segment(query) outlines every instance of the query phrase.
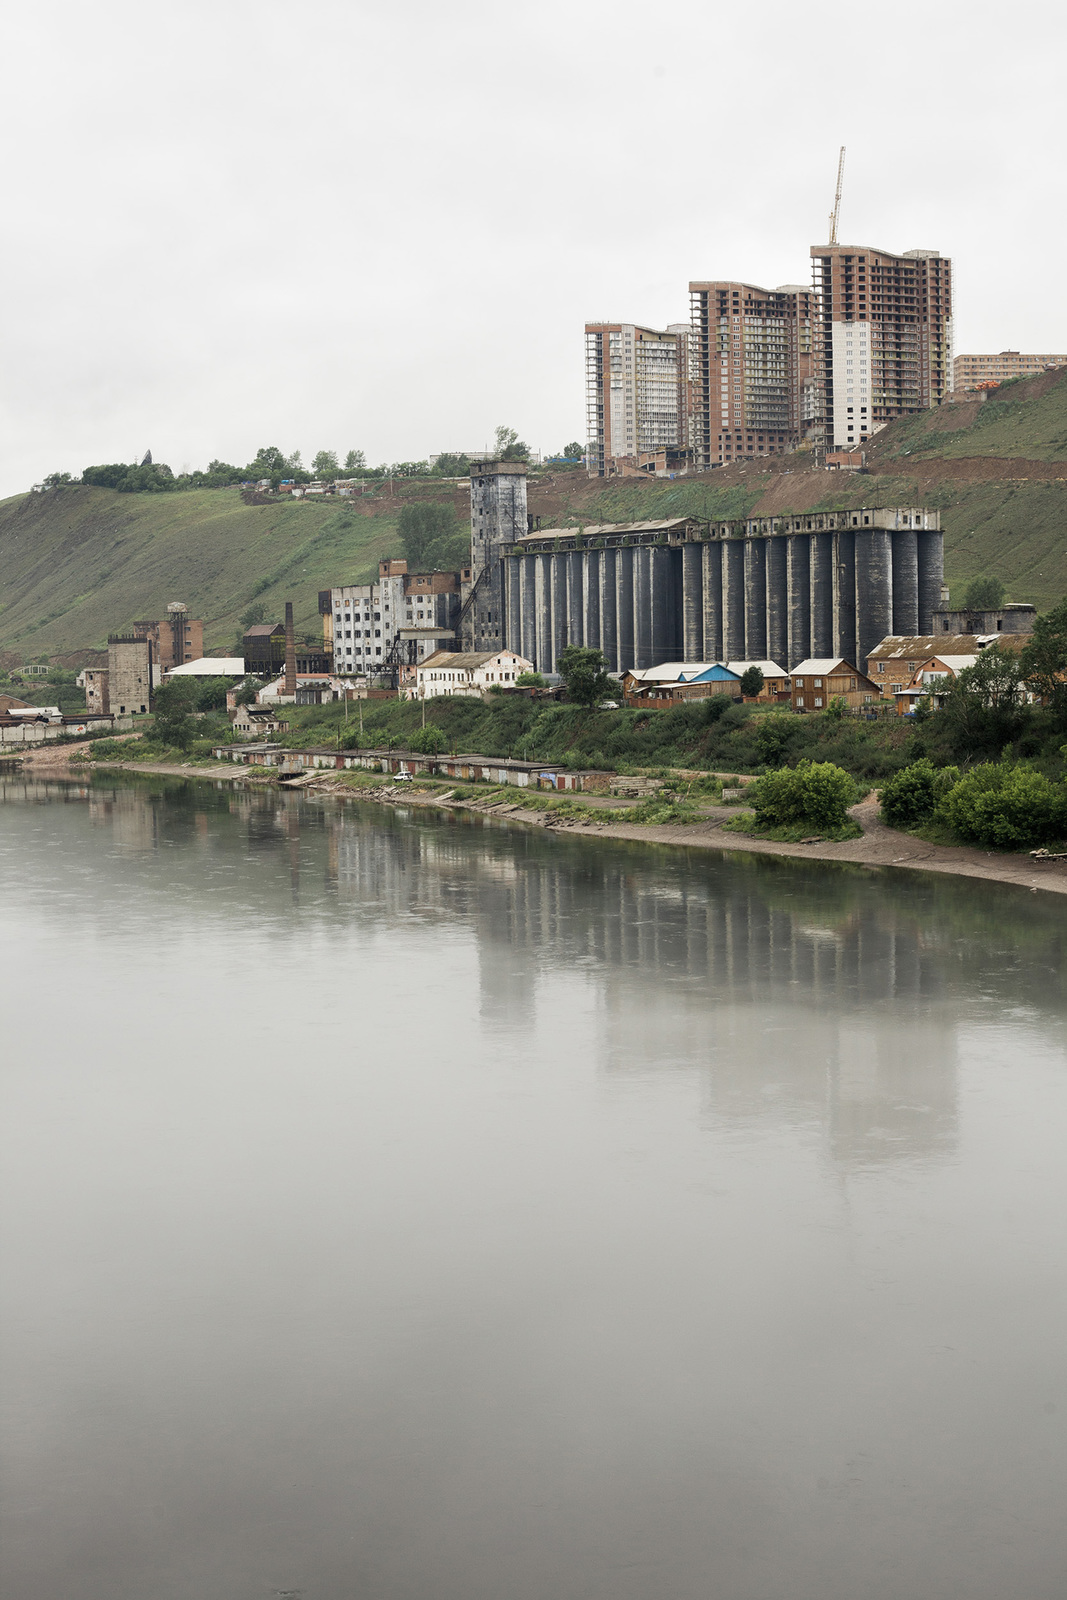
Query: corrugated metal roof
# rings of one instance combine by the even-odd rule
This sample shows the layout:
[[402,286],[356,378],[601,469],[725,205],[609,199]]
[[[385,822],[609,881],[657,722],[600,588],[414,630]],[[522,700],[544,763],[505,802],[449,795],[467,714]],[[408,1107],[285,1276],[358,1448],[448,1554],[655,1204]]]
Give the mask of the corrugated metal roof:
[[726,663],[729,669],[740,676],[751,667],[758,667],[765,677],[785,677],[789,675],[787,670],[770,660],[730,661]]

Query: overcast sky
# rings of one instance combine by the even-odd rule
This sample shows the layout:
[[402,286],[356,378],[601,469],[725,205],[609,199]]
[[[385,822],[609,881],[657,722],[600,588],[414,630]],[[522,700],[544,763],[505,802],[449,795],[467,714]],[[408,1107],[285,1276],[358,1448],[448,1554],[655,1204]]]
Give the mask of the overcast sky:
[[480,0],[276,4],[273,0],[33,1],[5,29],[3,319],[0,495],[19,491],[47,472],[152,454],[178,470],[217,458],[243,465],[262,443],[303,450],[363,448],[371,464],[484,445],[500,421],[546,452],[584,435],[583,321],[603,316],[661,325],[687,319],[689,278],[737,277],[770,286],[809,279],[808,246],[825,240],[839,144],[849,147],[840,238],[891,249],[933,246],[955,259],[957,351],[1067,349],[1063,5],[917,1],[832,12],[767,0],[760,7],[581,3],[487,4]]

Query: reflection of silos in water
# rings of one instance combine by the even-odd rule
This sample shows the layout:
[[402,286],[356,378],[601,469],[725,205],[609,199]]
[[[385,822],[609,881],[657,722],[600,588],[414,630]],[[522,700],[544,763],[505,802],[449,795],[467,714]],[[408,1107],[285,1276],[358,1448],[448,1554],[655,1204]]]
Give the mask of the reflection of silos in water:
[[834,638],[831,654],[836,658],[843,658],[855,666],[856,660],[856,560],[855,537],[851,530],[841,529],[834,536]]
[[688,662],[704,661],[703,631],[702,556],[706,545],[688,543],[682,547],[681,555],[682,567],[682,614],[683,631],[682,659]]
[[703,652],[701,659],[707,661],[724,660],[723,625],[723,566],[722,545],[717,541],[708,541],[701,546],[703,620],[702,625]]
[[810,538],[811,613],[810,652],[812,657],[823,659],[831,657],[834,651],[834,551],[835,535],[828,532],[819,532]]
[[724,660],[745,658],[745,550],[743,540],[728,539],[722,542],[723,580],[723,649],[722,656]]
[[943,539],[940,532],[920,531],[917,536],[918,550],[918,634],[931,635],[933,612],[940,607],[940,594],[943,577]]
[[793,535],[783,542],[787,544],[788,624],[786,659],[771,657],[790,669],[813,653],[811,643],[811,535]]
[[766,542],[766,657],[780,664],[786,662],[788,649],[788,613],[789,607],[787,557],[787,538],[771,536]]
[[856,631],[856,654],[846,658],[853,664],[865,672],[867,654],[894,631],[893,608],[892,535],[887,529],[863,528],[854,534],[855,561]]
[[919,631],[918,552],[918,536],[915,529],[898,529],[892,533],[892,627],[889,631],[898,635],[915,636]]
[[617,628],[616,595],[616,578],[615,574],[617,554],[616,549],[605,549],[600,552],[598,580],[599,589],[601,646],[611,671],[620,672],[625,668],[619,658]]
[[767,654],[767,600],[766,539],[752,538],[745,540],[745,647],[741,659],[756,660],[765,659]]

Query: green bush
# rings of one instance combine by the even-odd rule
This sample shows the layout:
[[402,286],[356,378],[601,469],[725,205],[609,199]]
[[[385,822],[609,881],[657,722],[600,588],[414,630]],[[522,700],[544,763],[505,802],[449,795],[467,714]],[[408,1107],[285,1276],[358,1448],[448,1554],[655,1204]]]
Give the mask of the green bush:
[[883,819],[891,828],[904,829],[919,825],[932,817],[940,802],[960,777],[956,767],[937,768],[925,757],[889,777],[881,786],[880,797]]
[[129,742],[112,739],[99,739],[91,742],[89,746],[89,754],[92,760],[109,760],[125,758],[130,755]]
[[1043,774],[1033,769],[1004,763],[990,763],[978,767],[957,782],[942,799],[937,813],[961,839],[996,849],[1021,849],[1045,843],[1067,833],[1067,784],[1053,783]]
[[754,808],[760,826],[777,827],[801,824],[826,829],[840,828],[847,821],[847,809],[857,798],[856,786],[848,773],[833,764],[801,761],[796,768],[783,768],[760,778],[746,788],[745,801]]
[[448,746],[448,739],[441,729],[430,724],[415,731],[409,741],[409,746],[412,752],[430,755],[439,754],[447,750]]

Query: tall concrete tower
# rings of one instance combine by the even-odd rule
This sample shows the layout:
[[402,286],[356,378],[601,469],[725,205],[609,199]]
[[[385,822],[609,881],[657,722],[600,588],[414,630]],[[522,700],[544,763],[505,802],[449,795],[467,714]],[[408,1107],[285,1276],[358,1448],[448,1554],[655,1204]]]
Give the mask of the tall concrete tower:
[[471,462],[471,583],[460,632],[464,648],[480,651],[496,651],[508,646],[504,608],[503,551],[528,531],[525,463],[497,460]]

